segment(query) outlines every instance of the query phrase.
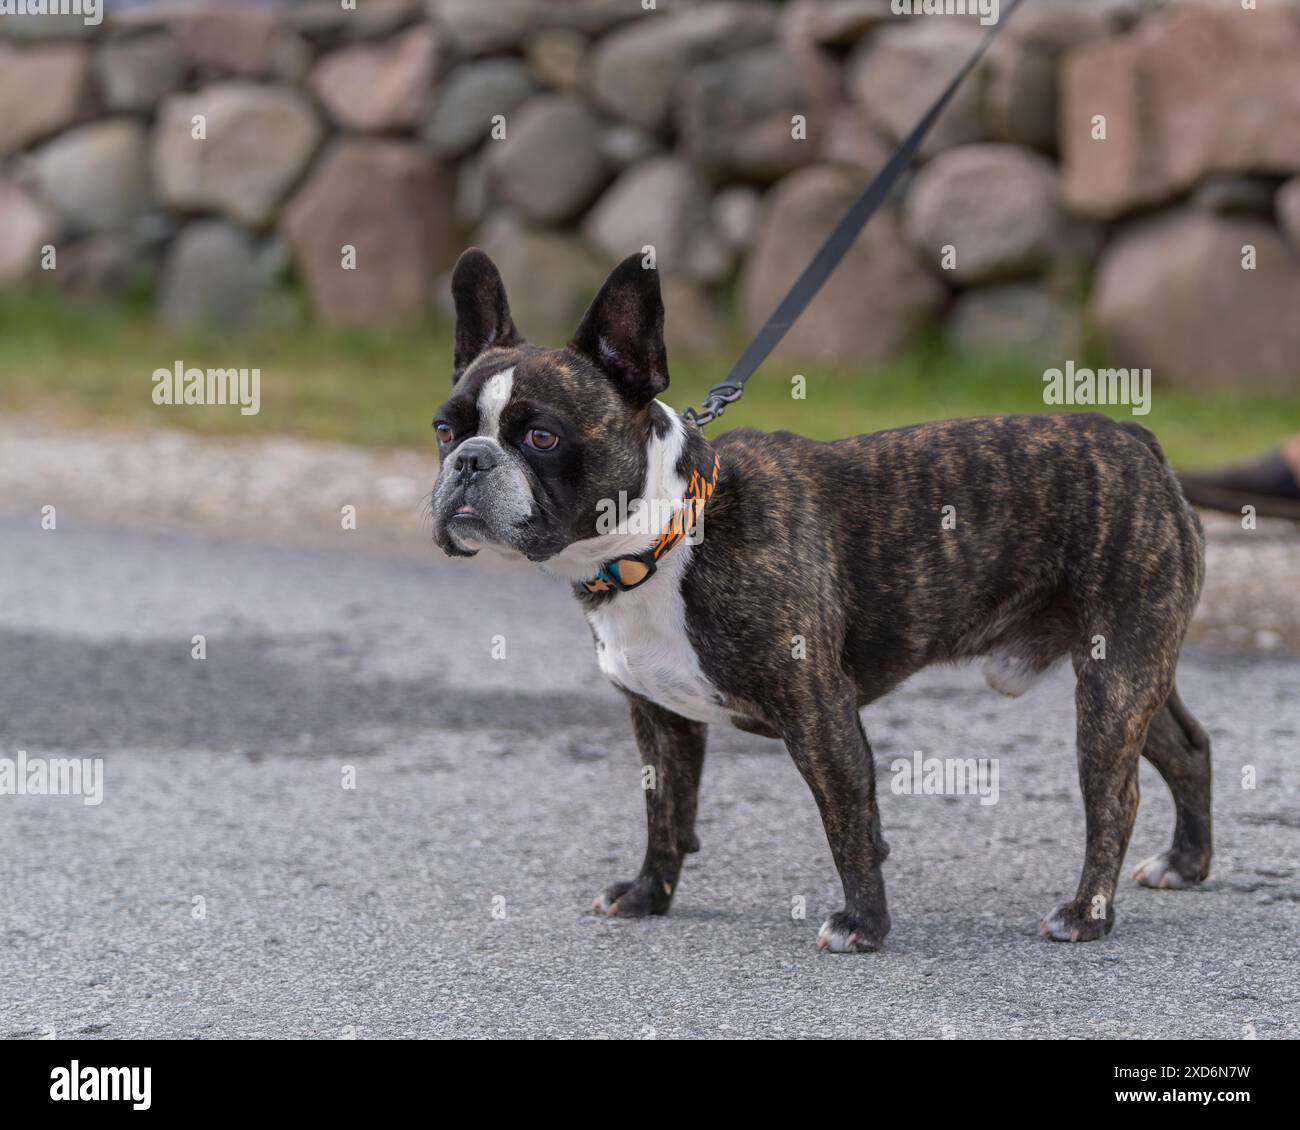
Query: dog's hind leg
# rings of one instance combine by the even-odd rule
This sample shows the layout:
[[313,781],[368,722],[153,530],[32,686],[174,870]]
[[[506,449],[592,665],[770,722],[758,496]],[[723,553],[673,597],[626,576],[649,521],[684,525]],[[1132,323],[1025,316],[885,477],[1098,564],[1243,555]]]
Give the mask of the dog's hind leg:
[[647,823],[647,849],[640,872],[634,880],[613,884],[595,899],[593,910],[610,916],[631,917],[668,913],[685,855],[700,848],[695,833],[698,792],[705,754],[707,725],[681,717],[640,696],[628,693],[631,718],[642,763]]
[[1169,694],[1169,686],[1152,685],[1152,665],[1142,662],[1123,664],[1116,660],[1086,660],[1076,654],[1077,683],[1078,769],[1085,807],[1086,841],[1083,871],[1074,900],[1057,908],[1039,925],[1043,935],[1057,941],[1090,941],[1107,935],[1114,924],[1114,890],[1134,825],[1139,800],[1138,765],[1151,718]]
[[1175,689],[1151,721],[1143,753],[1161,774],[1172,793],[1176,815],[1173,842],[1169,850],[1139,863],[1131,877],[1143,886],[1176,889],[1197,884],[1208,876],[1212,852],[1211,821],[1211,750],[1209,736],[1183,704]]

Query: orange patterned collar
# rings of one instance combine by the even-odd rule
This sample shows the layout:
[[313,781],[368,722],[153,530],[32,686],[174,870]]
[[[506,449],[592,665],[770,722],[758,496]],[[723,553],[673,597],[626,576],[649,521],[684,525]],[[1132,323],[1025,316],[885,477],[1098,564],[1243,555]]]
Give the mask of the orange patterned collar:
[[583,583],[588,592],[628,591],[644,583],[655,573],[658,560],[666,554],[694,528],[707,503],[715,491],[720,467],[720,457],[715,453],[711,476],[707,479],[697,470],[693,469],[685,496],[668,526],[649,549],[640,554],[617,558],[603,564],[594,578]]

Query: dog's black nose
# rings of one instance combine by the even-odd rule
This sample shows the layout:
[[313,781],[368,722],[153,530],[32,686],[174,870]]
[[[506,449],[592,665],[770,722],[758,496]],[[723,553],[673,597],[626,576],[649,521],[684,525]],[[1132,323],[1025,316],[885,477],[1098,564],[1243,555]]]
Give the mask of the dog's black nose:
[[453,469],[457,472],[462,483],[472,482],[479,474],[492,470],[496,463],[495,454],[488,445],[476,445],[465,443],[456,454],[453,463]]

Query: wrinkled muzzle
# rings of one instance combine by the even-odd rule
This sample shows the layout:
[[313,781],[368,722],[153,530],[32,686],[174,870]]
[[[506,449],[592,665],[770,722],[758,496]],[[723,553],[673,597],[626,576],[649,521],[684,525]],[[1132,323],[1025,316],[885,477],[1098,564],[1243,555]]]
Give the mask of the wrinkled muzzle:
[[450,556],[471,556],[485,545],[495,545],[525,552],[529,525],[535,509],[533,496],[521,457],[507,450],[495,439],[472,436],[447,455],[434,486],[432,501],[435,542]]

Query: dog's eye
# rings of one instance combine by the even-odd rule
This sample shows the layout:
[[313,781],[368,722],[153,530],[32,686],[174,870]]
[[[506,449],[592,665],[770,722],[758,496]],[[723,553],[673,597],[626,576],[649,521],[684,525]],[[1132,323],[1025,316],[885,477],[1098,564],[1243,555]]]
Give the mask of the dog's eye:
[[454,440],[454,431],[450,425],[444,421],[437,421],[434,426],[438,442],[443,445],[448,445]]
[[530,446],[538,450],[545,451],[553,449],[558,441],[558,435],[539,428],[533,428],[528,431],[525,437],[525,442]]

